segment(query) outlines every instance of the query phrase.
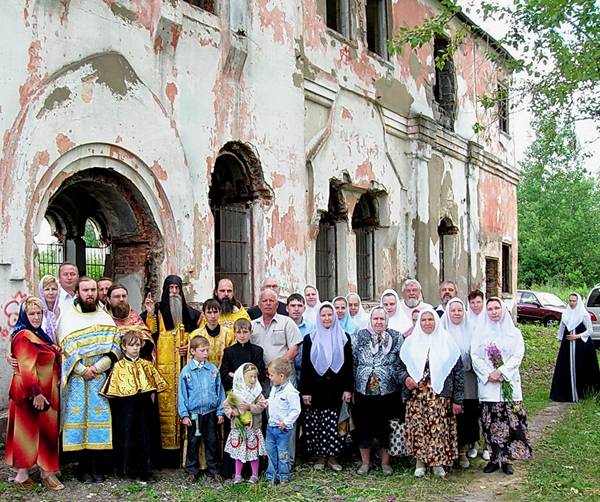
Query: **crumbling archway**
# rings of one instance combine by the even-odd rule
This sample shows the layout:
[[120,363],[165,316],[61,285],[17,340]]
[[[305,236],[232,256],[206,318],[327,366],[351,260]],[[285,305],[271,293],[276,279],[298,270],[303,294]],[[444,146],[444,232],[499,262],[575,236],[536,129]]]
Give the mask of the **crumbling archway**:
[[81,274],[91,274],[91,268],[89,248],[84,239],[86,224],[92,221],[99,231],[102,242],[110,248],[100,274],[111,278],[126,285],[130,291],[130,302],[138,309],[145,292],[157,290],[164,253],[163,240],[148,204],[138,188],[126,177],[111,169],[91,168],[77,172],[65,180],[51,197],[44,215],[60,245],[64,246],[63,258],[76,264]]
[[232,141],[225,144],[218,154],[212,174],[209,193],[209,200],[214,219],[215,271],[215,282],[227,276],[234,284],[236,297],[247,305],[251,304],[253,296],[253,219],[252,206],[260,200],[271,200],[273,195],[269,186],[265,183],[262,168],[257,154],[249,145],[236,141]]

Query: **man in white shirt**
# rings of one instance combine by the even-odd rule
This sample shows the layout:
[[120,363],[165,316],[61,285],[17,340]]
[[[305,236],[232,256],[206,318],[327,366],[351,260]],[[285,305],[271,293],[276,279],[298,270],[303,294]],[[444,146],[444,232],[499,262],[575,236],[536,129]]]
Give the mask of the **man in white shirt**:
[[400,303],[400,307],[409,319],[412,319],[412,312],[415,310],[420,310],[426,308],[432,308],[431,305],[423,301],[422,296],[422,288],[419,282],[415,279],[408,279],[403,283],[402,290],[402,295],[403,299]]
[[58,276],[60,287],[58,302],[61,313],[63,312],[65,306],[71,306],[75,297],[77,284],[79,279],[79,275],[77,267],[72,262],[63,262],[59,267]]

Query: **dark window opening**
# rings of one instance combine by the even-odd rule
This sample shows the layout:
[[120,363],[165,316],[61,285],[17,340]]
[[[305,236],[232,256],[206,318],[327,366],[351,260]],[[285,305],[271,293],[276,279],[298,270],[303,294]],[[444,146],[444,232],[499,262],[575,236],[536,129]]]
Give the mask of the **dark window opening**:
[[486,293],[486,297],[489,298],[493,296],[498,296],[499,290],[498,286],[499,282],[498,273],[498,259],[486,257],[485,264],[485,273]]
[[349,9],[349,0],[326,0],[326,21],[327,27],[349,38],[350,31],[349,26],[350,22]]
[[438,106],[439,118],[440,124],[445,128],[453,131],[456,112],[456,80],[454,64],[451,55],[448,54],[449,45],[447,40],[437,36],[434,40],[434,62],[435,66],[434,99]]
[[212,13],[215,13],[215,0],[183,0],[186,2],[190,4]]
[[388,58],[387,46],[388,30],[387,0],[367,0],[366,5],[367,42],[368,49],[384,58]]
[[210,205],[214,220],[215,272],[215,282],[227,277],[233,282],[236,296],[243,304],[248,305],[252,303],[252,263],[253,259],[252,234],[252,202],[260,198],[270,198],[270,193],[264,182],[259,161],[255,153],[246,145],[236,142],[230,142],[219,152],[212,175],[209,196]]
[[357,281],[358,295],[364,300],[370,300],[374,299],[376,290],[375,277],[375,232],[379,224],[377,200],[372,193],[365,193],[360,198],[354,210],[352,217],[352,227],[356,236],[356,259]]
[[[449,218],[443,218],[438,226],[439,248],[439,281],[440,283],[446,280],[446,269],[448,266],[453,267],[452,259],[448,255],[450,252],[449,239],[450,237],[458,234],[458,227],[455,226]],[[448,277],[448,279],[454,279],[454,277]]]
[[512,276],[511,245],[502,243],[502,293],[512,293]]
[[338,288],[337,249],[337,223],[347,220],[347,210],[343,196],[338,186],[332,181],[330,185],[328,208],[327,212],[323,213],[319,222],[319,231],[316,241],[316,257],[315,264],[316,286],[320,293],[322,299],[331,299],[337,294]]
[[509,97],[508,88],[500,83],[498,86],[498,94],[497,99],[499,127],[502,132],[509,133]]

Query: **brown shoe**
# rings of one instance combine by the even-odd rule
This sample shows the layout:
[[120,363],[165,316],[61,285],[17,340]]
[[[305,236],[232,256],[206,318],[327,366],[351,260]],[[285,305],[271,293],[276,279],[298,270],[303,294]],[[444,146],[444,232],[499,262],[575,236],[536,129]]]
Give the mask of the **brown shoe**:
[[27,479],[21,482],[15,481],[13,481],[16,486],[20,488],[25,488],[25,489],[33,487],[35,483],[33,482],[31,478],[27,478]]
[[56,491],[61,490],[65,488],[64,484],[62,484],[54,474],[50,474],[46,477],[41,479],[41,482],[43,486],[51,490],[55,490]]

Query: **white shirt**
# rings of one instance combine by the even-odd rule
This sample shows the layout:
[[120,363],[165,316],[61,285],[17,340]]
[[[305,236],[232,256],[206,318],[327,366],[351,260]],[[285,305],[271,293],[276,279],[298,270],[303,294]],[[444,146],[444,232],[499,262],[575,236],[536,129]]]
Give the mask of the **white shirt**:
[[59,287],[58,305],[59,305],[60,310],[61,314],[65,309],[67,307],[72,306],[75,295],[71,295],[65,290],[61,287]]
[[299,393],[294,387],[289,380],[280,386],[272,386],[268,401],[269,419],[268,426],[277,426],[279,422],[284,421],[287,430],[292,429],[301,412]]

